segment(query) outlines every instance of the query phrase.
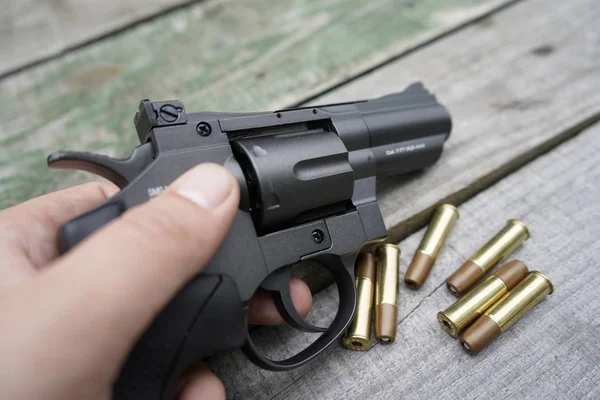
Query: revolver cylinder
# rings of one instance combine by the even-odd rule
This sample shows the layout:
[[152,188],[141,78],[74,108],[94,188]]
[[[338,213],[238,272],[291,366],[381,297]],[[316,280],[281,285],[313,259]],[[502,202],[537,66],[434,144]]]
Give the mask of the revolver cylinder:
[[257,229],[262,233],[269,232],[290,224],[294,225],[309,220],[318,219],[320,210],[330,214],[335,211],[344,212],[353,194],[354,186],[353,170],[349,163],[346,148],[338,136],[331,132],[320,131],[315,133],[305,133],[301,135],[261,136],[237,140],[232,145],[246,174],[250,196],[250,206]]

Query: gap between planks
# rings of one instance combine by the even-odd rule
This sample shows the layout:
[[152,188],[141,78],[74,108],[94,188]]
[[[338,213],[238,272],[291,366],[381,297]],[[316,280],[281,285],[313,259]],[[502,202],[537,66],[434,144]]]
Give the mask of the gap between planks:
[[537,158],[547,153],[565,141],[570,140],[591,126],[600,121],[600,112],[591,116],[583,121],[533,148],[529,151],[520,155],[509,161],[501,167],[478,179],[459,191],[453,193],[442,199],[437,203],[410,217],[402,221],[388,229],[388,241],[393,243],[398,242],[421,228],[427,224],[436,208],[439,204],[448,203],[458,206],[476,195],[492,186],[501,180],[518,171]]

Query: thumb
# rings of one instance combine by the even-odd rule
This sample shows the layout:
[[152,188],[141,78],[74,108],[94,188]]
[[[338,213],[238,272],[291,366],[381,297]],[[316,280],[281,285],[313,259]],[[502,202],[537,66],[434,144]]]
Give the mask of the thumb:
[[215,164],[202,164],[184,174],[163,193],[150,201],[128,211],[80,244],[33,280],[26,303],[38,310],[44,310],[34,324],[47,324],[45,348],[53,348],[47,339],[54,338],[54,348],[73,353],[72,356],[82,361],[99,358],[119,363],[138,337],[175,293],[205,265],[216,251],[227,232],[235,215],[239,199],[239,186],[234,177],[222,167]]

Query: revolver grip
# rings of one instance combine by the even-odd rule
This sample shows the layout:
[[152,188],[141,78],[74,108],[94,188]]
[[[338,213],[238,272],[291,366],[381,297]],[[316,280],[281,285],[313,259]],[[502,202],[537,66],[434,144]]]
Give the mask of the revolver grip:
[[176,398],[179,387],[179,379],[186,370],[197,361],[216,353],[240,347],[245,343],[247,333],[246,314],[234,281],[226,275],[208,274],[201,274],[185,286],[151,324],[130,353],[113,388],[113,400],[172,400]]

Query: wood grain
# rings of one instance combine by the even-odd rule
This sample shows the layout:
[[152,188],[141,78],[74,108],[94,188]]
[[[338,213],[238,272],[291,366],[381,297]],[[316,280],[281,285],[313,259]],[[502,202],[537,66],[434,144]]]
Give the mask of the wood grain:
[[[453,118],[454,127],[441,159],[425,172],[378,181],[378,198],[389,233],[389,241],[397,242],[424,225],[437,204],[448,202],[458,205],[578,132],[600,118],[600,26],[596,22],[600,16],[600,3],[589,0],[579,0],[570,2],[530,0],[514,6],[338,89],[330,94],[314,100],[314,103],[334,103],[344,100],[376,97],[401,88],[416,80],[421,80],[449,108]],[[321,271],[299,268],[297,275],[305,279],[315,291],[331,283],[330,277]]]
[[422,80],[450,110],[454,124],[453,132],[438,163],[427,171],[408,178],[400,177],[380,182],[378,195],[391,240],[396,241],[422,226],[430,215],[434,205],[443,202],[461,203],[480,191],[576,133],[600,117],[600,23],[600,3],[592,0],[562,1],[531,0],[519,4],[469,27],[316,100],[315,103],[366,98],[385,94],[405,86],[415,80]]
[[0,0],[0,55],[0,76],[29,64],[57,55],[68,49],[109,33],[187,2],[183,0],[147,0],[143,2],[132,0],[110,0],[106,1],[88,0],[68,1],[26,0]]
[[257,110],[282,107],[299,101],[401,53],[430,40],[512,1],[502,0],[411,0],[343,1],[336,0],[284,1],[254,0],[236,3],[226,0],[217,0],[198,3],[129,30],[111,39],[98,42],[0,81],[0,209],[40,194],[90,179],[90,175],[47,170],[44,159],[52,151],[71,149],[127,156],[137,141],[132,121],[140,99],[164,100],[178,98],[184,101],[188,110]]
[[[566,398],[594,398],[599,395],[600,371],[596,366],[600,358],[600,348],[596,345],[600,327],[592,317],[598,311],[597,280],[593,260],[600,247],[598,239],[600,215],[594,201],[600,196],[600,164],[596,155],[600,147],[600,126],[595,127],[514,173],[462,206],[459,222],[425,286],[418,293],[402,288],[398,344],[389,347],[377,346],[367,353],[354,353],[338,347],[307,367],[286,373],[273,373],[256,369],[238,351],[213,360],[211,365],[225,382],[230,398],[270,399],[339,398],[391,399],[402,398]],[[385,93],[418,77],[429,83],[455,115],[456,129],[442,159],[435,168],[411,178],[387,182],[380,195],[389,227],[411,231],[395,213],[408,207],[407,215],[416,215],[424,223],[427,208],[444,199],[464,200],[563,140],[575,135],[585,123],[595,120],[599,109],[593,88],[598,87],[598,29],[594,21],[599,9],[589,1],[553,2],[529,0],[455,34],[343,88],[318,102],[353,96],[358,98]],[[438,326],[434,315],[452,302],[452,296],[445,291],[444,280],[509,218],[523,218],[532,230],[532,239],[514,254],[534,268],[548,274],[557,286],[557,292],[479,357],[470,358]],[[255,339],[273,359],[288,357],[306,346],[314,337],[287,328],[258,330]],[[336,288],[331,287],[318,294],[309,319],[316,324],[326,324],[336,308]],[[423,234],[419,232],[402,242],[402,274]],[[443,68],[426,63],[436,57],[446,60]]]
[[[225,382],[229,398],[242,399],[452,399],[495,398],[594,399],[600,397],[600,324],[597,316],[600,311],[600,277],[597,260],[600,249],[600,157],[600,124],[594,126],[518,171],[459,207],[460,217],[430,276],[420,291],[411,291],[401,284],[398,336],[394,345],[376,345],[367,352],[353,352],[336,345],[318,360],[303,368],[285,373],[265,372],[254,366],[238,352],[212,359],[210,365]],[[468,356],[455,340],[442,331],[435,315],[456,300],[445,288],[445,279],[490,237],[502,227],[508,218],[520,218],[528,224],[533,236],[510,257],[524,260],[532,270],[539,270],[553,281],[556,291],[478,356]],[[297,334],[288,328],[262,329],[255,333],[255,340],[269,349],[272,356],[281,358],[315,338],[307,334]],[[322,324],[335,313],[337,290],[332,286],[315,296],[315,304],[310,316],[312,322]],[[401,279],[424,232],[420,231],[401,242]]]

